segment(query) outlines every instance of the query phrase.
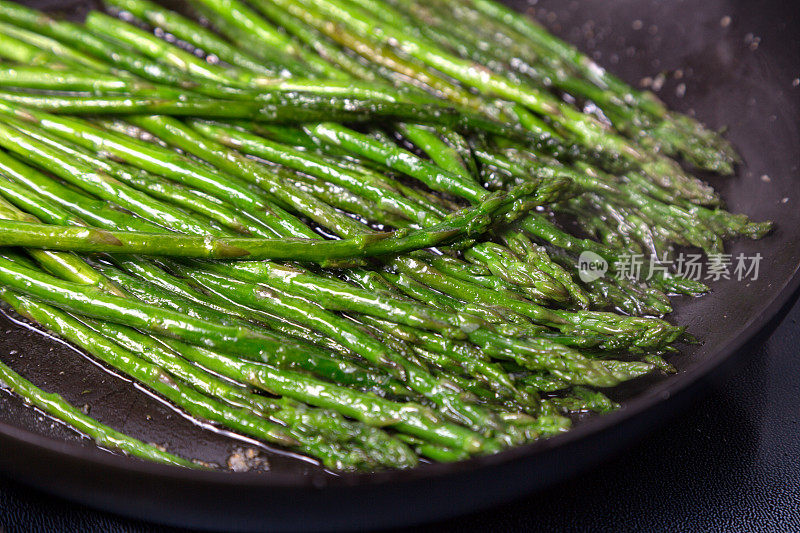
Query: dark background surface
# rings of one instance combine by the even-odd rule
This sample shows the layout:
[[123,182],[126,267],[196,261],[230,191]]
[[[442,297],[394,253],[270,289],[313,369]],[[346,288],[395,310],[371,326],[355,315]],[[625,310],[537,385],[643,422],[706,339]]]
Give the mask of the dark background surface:
[[[651,435],[628,452],[577,478],[517,501],[486,511],[426,527],[430,532],[478,529],[493,531],[694,531],[735,532],[800,531],[800,363],[800,304],[795,304],[785,319],[760,348],[747,355],[743,363],[684,414]],[[132,521],[65,502],[0,477],[0,530],[5,526],[6,533],[100,531],[114,533],[176,532],[180,530]]]

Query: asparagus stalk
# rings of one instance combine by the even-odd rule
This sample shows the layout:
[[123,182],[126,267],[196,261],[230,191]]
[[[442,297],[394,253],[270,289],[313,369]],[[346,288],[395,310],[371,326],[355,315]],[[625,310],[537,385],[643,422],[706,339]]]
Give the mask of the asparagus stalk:
[[664,105],[651,93],[638,92],[620,80],[569,44],[550,34],[536,23],[491,0],[471,0],[459,3],[471,6],[483,15],[487,16],[540,46],[548,53],[558,58],[564,63],[575,69],[588,80],[600,88],[613,91],[621,101],[628,102],[651,115],[664,121],[669,129],[684,137],[679,148],[682,154],[699,167],[725,174],[731,173],[734,164],[738,162],[738,157],[732,147],[719,135],[704,128],[697,122],[687,117],[669,112]]
[[146,56],[185,72],[189,76],[201,78],[223,85],[233,85],[246,84],[251,77],[242,72],[210,63],[135,26],[97,11],[93,11],[88,14],[85,24],[87,29],[109,40],[117,40],[131,47]]
[[148,221],[131,215],[112,203],[98,200],[87,196],[52,179],[3,152],[0,151],[0,169],[15,185],[3,190],[3,194],[20,207],[27,210],[27,206],[34,206],[39,217],[46,213],[55,213],[54,208],[61,211],[53,218],[47,218],[48,222],[63,224],[94,225],[99,227],[118,228],[133,231],[142,231],[156,233],[163,232],[164,228]]
[[0,20],[54,39],[81,52],[98,58],[112,67],[115,72],[125,71],[148,80],[189,89],[197,87],[197,82],[175,74],[171,70],[153,63],[141,56],[90,33],[79,25],[65,21],[57,21],[42,13],[8,0],[1,0],[0,5]]
[[262,60],[253,56],[244,49],[231,44],[200,24],[175,12],[147,0],[108,0],[104,4],[129,13],[153,26],[158,27],[195,46],[208,54],[212,54],[229,64],[267,76],[273,76],[279,74],[278,69],[267,67]]
[[[331,0],[313,4],[327,15],[347,25],[365,37],[372,36],[386,43],[394,43],[406,53],[484,93],[515,102],[549,118],[569,132],[586,148],[592,150],[598,149],[617,159],[628,161],[643,169],[654,179],[663,182],[679,181],[694,190],[698,202],[712,204],[715,200],[711,190],[700,181],[686,176],[674,162],[664,157],[650,158],[636,145],[610,131],[593,118],[574,109],[542,91],[504,76],[476,68],[474,63],[452,54],[425,40],[414,37],[413,32],[395,20],[395,24],[389,24],[363,9],[345,2]],[[308,0],[303,0],[303,4],[308,6]]]
[[[424,6],[412,0],[256,0],[253,10],[237,0],[202,0],[198,7],[235,46],[194,22],[143,0],[113,0],[111,4],[224,60],[208,62],[130,23],[93,12],[85,27],[57,21],[0,0],[0,55],[26,66],[1,68],[0,112],[6,119],[0,131],[0,195],[33,217],[0,200],[0,247],[23,246],[53,278],[14,254],[0,260],[0,285],[88,348],[97,337],[105,360],[149,365],[164,387],[194,413],[220,421],[233,417],[234,428],[296,447],[335,468],[414,465],[415,456],[377,427],[389,426],[420,454],[451,461],[562,431],[570,422],[560,415],[615,408],[607,397],[579,386],[608,387],[667,366],[660,357],[683,331],[657,319],[548,308],[543,305],[615,307],[639,314],[663,314],[671,309],[663,290],[696,294],[706,287],[678,277],[656,275],[649,286],[619,277],[613,270],[626,248],[660,256],[678,243],[720,252],[724,238],[741,235],[761,237],[770,227],[716,208],[720,198],[657,151],[680,154],[700,165],[725,170],[734,162],[720,138],[667,111],[653,96],[634,91],[537,26],[488,0],[435,1]],[[578,284],[574,257],[588,249],[614,265],[604,279]],[[611,121],[598,120],[551,93],[554,88],[595,102]],[[578,238],[554,224],[552,214],[572,216],[579,228],[604,242]],[[129,274],[102,262],[91,268],[72,252],[111,252],[111,259]],[[156,139],[118,119],[86,121],[62,115],[91,113],[123,117]],[[448,23],[449,16],[458,21],[488,19],[474,34]],[[259,258],[316,263],[324,268],[258,262]],[[490,33],[506,40],[508,48],[478,42]],[[647,362],[606,358],[624,349]],[[283,397],[273,402],[253,393],[250,386]],[[373,256],[375,268],[326,269],[331,266],[365,265]],[[197,258],[151,260],[130,253]],[[367,122],[371,129],[354,130],[341,123]],[[26,166],[21,160],[57,175],[56,180]],[[378,233],[366,221],[397,228]],[[304,123],[302,130],[281,126],[281,122]],[[478,242],[493,228],[495,242]],[[538,391],[565,391],[542,398]],[[459,211],[462,198],[474,207]]]
[[252,306],[283,315],[310,326],[323,333],[331,336],[373,364],[384,370],[433,402],[457,421],[474,427],[499,429],[498,423],[476,408],[458,398],[458,390],[451,391],[454,386],[431,376],[424,368],[409,362],[400,355],[360,331],[350,322],[301,299],[263,286],[252,287],[244,283],[217,275],[195,270],[190,272],[192,279],[209,289]]
[[[428,223],[432,220],[439,220],[438,213],[426,206],[406,198],[401,194],[402,188],[384,177],[376,178],[363,171],[353,172],[339,164],[315,155],[232,128],[204,122],[192,122],[194,127],[215,140],[234,147],[247,153],[295,168],[348,187],[353,193],[361,193],[367,199],[380,201],[392,214],[400,212],[420,223]],[[495,245],[478,244],[472,250],[488,263],[492,271],[508,282],[522,286],[536,297],[551,298],[556,301],[562,301],[568,290],[549,274],[533,269],[527,264],[520,261],[509,251],[505,251]],[[356,137],[357,142],[366,139],[376,151],[380,151],[387,159],[394,161],[393,157],[404,157],[412,166],[421,162],[407,152],[398,149],[392,150],[392,146],[375,142],[365,136],[359,136],[353,132],[344,132]],[[195,146],[188,144],[191,134],[185,131],[180,137],[173,137],[176,143],[183,148],[208,158],[213,158],[219,165],[220,157],[216,153],[198,152]],[[476,183],[472,188],[474,197],[486,193]],[[232,172],[252,164],[247,161],[234,168]],[[230,163],[222,159],[222,164]],[[469,176],[465,180],[473,181]]]
[[31,65],[38,65],[50,63],[54,59],[52,55],[24,41],[11,36],[5,33],[0,33],[0,44],[3,44],[0,48],[0,57],[4,59]]
[[522,298],[490,290],[474,285],[469,286],[454,284],[436,270],[422,262],[411,258],[405,258],[396,260],[395,265],[403,272],[411,276],[428,286],[469,301],[481,301],[491,305],[499,305],[526,316],[535,322],[557,328],[566,333],[590,332],[615,338],[622,343],[630,342],[632,346],[647,347],[658,347],[673,341],[681,335],[683,330],[656,319],[625,317],[608,313],[601,313],[582,311],[572,313],[544,308]]
[[29,122],[88,149],[96,151],[106,151],[123,160],[150,172],[164,176],[224,200],[254,216],[282,235],[299,237],[316,238],[314,233],[279,206],[248,188],[246,184],[232,176],[221,176],[202,165],[175,152],[154,144],[138,141],[124,135],[112,133],[92,125],[85,121],[34,112],[26,112],[18,108],[0,105],[0,111],[10,113],[24,121]]
[[[101,447],[120,451],[131,456],[166,464],[191,468],[198,468],[196,464],[162,450],[158,447],[141,441],[119,432],[91,418],[70,404],[59,395],[43,391],[21,376],[4,363],[0,362],[0,383],[2,387],[15,393],[26,401],[92,439]],[[26,301],[4,288],[0,288],[0,298],[6,301],[17,302],[21,310],[24,305],[36,306],[32,301]]]
[[364,122],[378,119],[391,120],[405,120],[415,122],[440,124],[463,129],[485,129],[519,138],[521,133],[496,122],[474,115],[464,114],[459,109],[441,104],[413,104],[402,102],[392,103],[325,96],[283,94],[264,94],[259,98],[251,100],[212,98],[190,95],[180,98],[140,95],[117,95],[93,96],[62,94],[40,94],[0,91],[0,100],[60,114],[85,115],[110,114],[146,114],[233,119],[252,119],[272,123],[291,123],[336,120],[344,122]]
[[[281,317],[277,317],[209,293],[199,291],[186,280],[178,278],[146,260],[128,258],[117,261],[119,268],[103,263],[93,262],[92,266],[131,295],[147,303],[172,309],[191,316],[221,323],[251,327],[263,327],[293,337],[292,342],[303,340],[345,357],[349,361],[352,355],[347,349],[310,329],[298,325]],[[351,376],[357,376],[362,369],[356,364],[350,365],[333,365],[323,368],[320,364],[330,359],[326,353],[316,349],[314,354],[308,355],[308,366],[301,366],[308,371],[322,371],[326,368],[336,374],[326,374],[327,378],[340,383],[345,381],[357,384],[361,382],[345,379]],[[294,360],[286,363],[294,365]]]
[[150,82],[134,78],[123,78],[113,74],[87,71],[79,71],[70,66],[56,65],[37,66],[34,61],[27,65],[6,65],[0,72],[0,87],[34,89],[57,91],[77,91],[98,94],[113,93],[162,94],[166,91],[174,96],[182,94],[181,90],[154,84]]
[[445,244],[481,233],[496,214],[505,212],[520,198],[529,197],[533,191],[529,189],[510,194],[496,193],[477,207],[453,215],[440,224],[421,230],[366,234],[337,241],[318,241],[294,238],[290,239],[220,238],[159,233],[124,232],[7,221],[0,223],[3,232],[0,238],[0,246],[25,246],[56,250],[159,255],[178,257],[202,257],[207,258],[292,260],[330,264],[342,261],[387,254],[398,254],[414,250]]
[[232,206],[215,197],[194,190],[139,169],[99,158],[90,151],[63,139],[58,139],[30,126],[25,126],[9,118],[7,122],[26,132],[30,136],[64,152],[111,175],[134,188],[151,196],[155,199],[174,204],[179,207],[208,218],[234,233],[264,237],[274,237],[281,234],[253,217],[237,213]]
[[76,319],[56,309],[26,298],[15,297],[3,288],[2,298],[9,303],[21,314],[28,316],[57,334],[85,349],[105,362],[136,379],[185,410],[192,415],[216,422],[242,433],[270,442],[295,448],[318,457],[328,466],[339,469],[369,468],[375,466],[369,459],[360,464],[352,462],[361,455],[342,450],[337,446],[306,437],[301,442],[283,426],[254,415],[247,410],[228,406],[221,402],[203,394],[174,379],[160,367],[140,359],[130,352],[121,348]]
[[263,14],[296,38],[340,71],[343,77],[347,75],[354,76],[361,79],[374,80],[376,76],[375,69],[369,67],[346,53],[333,42],[314,28],[308,26],[277,6],[267,2],[253,2],[254,6]]
[[307,64],[307,66],[319,75],[323,75],[327,78],[337,79],[342,77],[341,71],[331,66],[328,62],[306,49],[302,45],[278,30],[257,13],[238,0],[199,0],[201,4],[228,23],[250,35],[263,45],[277,49],[288,55],[297,57]]
[[235,407],[246,410],[285,427],[287,435],[299,443],[298,447],[305,453],[320,458],[325,466],[339,470],[362,469],[373,469],[382,467],[405,468],[416,465],[416,458],[403,444],[376,428],[371,428],[348,421],[332,412],[323,413],[304,410],[254,394],[238,385],[222,379],[188,362],[179,355],[182,345],[176,341],[170,341],[166,344],[124,326],[88,320],[89,326],[121,346],[167,371],[176,379],[180,379],[209,397],[216,398]]
[[[63,44],[56,40],[32,31],[27,30],[9,23],[0,23],[0,34],[5,39],[9,39],[4,48],[3,56],[25,65],[34,64],[39,62],[58,65],[65,64],[74,67],[82,67],[97,72],[109,72],[111,68],[90,56]],[[22,46],[26,56],[14,51],[20,47],[20,41],[30,46]],[[38,49],[42,53],[37,53],[31,47]]]

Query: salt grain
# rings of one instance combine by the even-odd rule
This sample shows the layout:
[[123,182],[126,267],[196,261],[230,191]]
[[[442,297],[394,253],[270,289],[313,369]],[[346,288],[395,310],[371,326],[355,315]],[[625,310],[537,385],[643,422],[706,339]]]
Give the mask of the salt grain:
[[761,42],[761,38],[756,36],[752,33],[748,33],[745,37],[745,42],[752,51],[757,50]]
[[653,81],[652,86],[653,91],[657,92],[661,90],[666,80],[664,74],[658,74]]

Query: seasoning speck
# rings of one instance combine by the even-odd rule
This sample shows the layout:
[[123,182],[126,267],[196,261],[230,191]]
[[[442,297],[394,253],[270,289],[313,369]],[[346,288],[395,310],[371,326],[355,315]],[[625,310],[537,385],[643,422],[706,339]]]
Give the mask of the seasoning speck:
[[662,74],[658,74],[653,80],[652,85],[652,90],[657,92],[661,90],[666,80],[666,79],[663,73]]
[[763,174],[760,178],[763,182],[767,183],[771,182],[771,178],[766,174]]
[[643,27],[643,23],[641,20],[637,19],[632,22],[632,29],[637,31],[642,29]]
[[748,33],[745,37],[745,44],[747,44],[749,48],[753,51],[757,50],[761,42],[761,38],[756,36],[752,33]]
[[729,27],[732,21],[731,17],[727,15],[723,16],[720,20],[720,26],[724,28],[725,28]]
[[685,96],[686,92],[686,84],[684,83],[680,83],[676,88],[676,95],[678,98],[682,98]]
[[266,458],[262,457],[256,449],[252,448],[245,449],[247,450],[237,449],[228,457],[227,464],[228,468],[236,472],[245,472],[253,470],[269,470],[269,464]]

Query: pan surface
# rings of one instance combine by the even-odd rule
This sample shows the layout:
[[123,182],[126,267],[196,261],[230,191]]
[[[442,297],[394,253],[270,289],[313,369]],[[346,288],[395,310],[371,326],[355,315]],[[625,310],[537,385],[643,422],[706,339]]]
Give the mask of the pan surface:
[[[621,449],[689,402],[724,364],[747,355],[747,344],[781,309],[800,285],[800,87],[800,23],[790,2],[639,0],[570,1],[538,0],[534,14],[553,31],[594,54],[598,61],[633,84],[664,82],[659,94],[671,108],[692,113],[711,127],[724,127],[746,161],[735,178],[711,179],[733,211],[777,222],[776,232],[762,241],[731,243],[731,254],[762,255],[758,280],[712,282],[713,293],[701,299],[680,299],[671,318],[704,342],[672,359],[680,374],[660,381],[639,382],[621,392],[625,404],[619,412],[581,422],[573,431],[550,440],[453,465],[427,465],[408,472],[334,476],[301,458],[259,448],[260,465],[269,471],[244,473],[194,472],[147,463],[99,451],[93,443],[36,412],[5,392],[0,392],[0,468],[22,480],[68,498],[131,516],[186,526],[232,530],[336,529],[410,524],[476,510],[569,477]],[[223,464],[234,454],[256,445],[201,428],[147,393],[87,360],[83,355],[5,315],[0,315],[0,358],[41,387],[61,394],[73,404],[91,406],[91,416],[140,439],[164,444],[178,454]],[[92,4],[52,0],[27,2],[36,8],[65,10],[77,17]],[[507,3],[521,9],[529,7],[520,1]]]

